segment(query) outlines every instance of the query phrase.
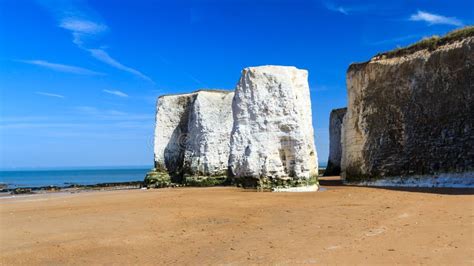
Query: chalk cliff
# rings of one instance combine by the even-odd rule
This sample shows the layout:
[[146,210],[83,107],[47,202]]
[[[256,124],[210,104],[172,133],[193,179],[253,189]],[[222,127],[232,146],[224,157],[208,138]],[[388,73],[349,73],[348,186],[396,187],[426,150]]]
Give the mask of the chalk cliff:
[[196,93],[188,93],[190,94],[170,95],[162,96],[158,99],[156,117],[156,122],[154,144],[155,168],[159,171],[166,171],[172,176],[179,176],[181,173],[184,157],[184,153],[188,134],[188,123],[190,106],[196,95]]
[[[151,186],[168,186],[172,183],[192,183],[193,185],[212,184],[225,178],[230,147],[229,146],[230,133],[232,128],[232,116],[231,105],[233,93],[228,91],[206,90],[201,90],[193,93],[161,96],[158,100],[157,105],[154,145],[155,169],[148,174],[144,181]],[[220,176],[218,181],[214,180],[207,180],[209,176],[215,177]]]
[[474,176],[474,30],[473,27],[454,32],[445,37],[426,40],[407,48],[379,55],[364,63],[351,65],[347,73],[348,109],[344,121],[342,141],[342,175],[346,181],[385,185],[418,185],[441,186],[445,183],[449,186],[472,184]]
[[317,179],[318,171],[317,156],[314,141],[310,96],[307,78],[308,72],[294,67],[272,66],[263,66],[259,67],[251,67],[244,69],[236,89],[232,105],[233,115],[233,126],[230,143],[231,148],[229,160],[230,173],[236,182],[245,187],[258,187],[264,189],[269,188],[273,189],[278,188],[304,186],[312,186],[317,189]]
[[328,163],[324,175],[327,176],[335,176],[340,175],[341,169],[341,158],[342,154],[341,137],[341,132],[343,124],[343,119],[346,113],[347,108],[338,108],[340,109],[335,109],[331,111],[330,115],[329,130],[330,141],[329,150],[329,154]]
[[[226,91],[199,91],[195,96],[191,106],[188,123],[188,129],[186,141],[184,159],[184,172],[185,182],[189,184],[195,184],[199,183],[210,176],[221,179],[225,179],[227,175],[229,154],[230,150],[230,134],[233,126],[231,105],[234,93]],[[210,179],[205,182],[209,183]]]

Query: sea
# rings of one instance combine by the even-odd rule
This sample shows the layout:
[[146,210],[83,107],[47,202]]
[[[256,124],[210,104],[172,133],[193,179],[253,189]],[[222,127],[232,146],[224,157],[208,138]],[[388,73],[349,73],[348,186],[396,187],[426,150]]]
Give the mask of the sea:
[[18,170],[6,170],[0,171],[0,184],[5,185],[9,188],[30,187],[36,187],[53,186],[64,187],[76,184],[79,185],[92,185],[102,183],[120,182],[139,181],[143,181],[145,174],[153,167],[132,167],[128,168],[98,168],[62,169]]
[[[103,183],[122,182],[139,181],[143,181],[146,174],[153,166],[144,166],[142,167],[126,167],[114,168],[108,167],[98,168],[94,167],[88,168],[76,168],[54,169],[37,169],[15,170],[0,170],[0,188],[4,185],[10,189],[25,187],[39,187],[52,186],[65,187],[73,185],[91,185]],[[326,167],[326,163],[321,163],[320,167]]]

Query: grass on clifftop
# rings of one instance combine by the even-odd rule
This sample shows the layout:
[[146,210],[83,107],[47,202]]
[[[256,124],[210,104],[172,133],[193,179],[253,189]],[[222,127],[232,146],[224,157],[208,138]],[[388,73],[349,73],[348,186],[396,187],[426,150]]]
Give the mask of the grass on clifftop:
[[428,49],[430,52],[441,46],[461,39],[474,36],[474,26],[468,26],[463,28],[452,31],[442,37],[438,36],[434,36],[427,38],[425,38],[420,41],[406,47],[398,48],[394,50],[382,53],[377,54],[373,59],[384,59],[404,56],[421,50]]

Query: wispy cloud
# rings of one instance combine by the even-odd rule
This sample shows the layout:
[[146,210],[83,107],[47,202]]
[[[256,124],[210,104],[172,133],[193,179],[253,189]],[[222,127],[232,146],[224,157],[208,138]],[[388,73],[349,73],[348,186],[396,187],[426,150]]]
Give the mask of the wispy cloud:
[[36,93],[36,94],[44,96],[59,98],[66,98],[63,95],[52,93],[38,91],[34,93]]
[[107,52],[102,49],[88,49],[88,50],[93,57],[111,66],[120,70],[128,72],[148,81],[153,82],[152,79],[145,75],[139,71],[130,67],[126,66],[119,62],[115,59],[110,56]]
[[152,79],[139,71],[123,64],[108,54],[104,49],[96,48],[92,48],[86,44],[89,39],[96,39],[103,33],[109,29],[106,23],[102,22],[98,15],[94,16],[95,11],[80,2],[74,2],[64,1],[68,4],[61,2],[54,4],[44,4],[51,11],[58,21],[58,26],[70,32],[73,38],[72,42],[80,48],[90,53],[94,58],[115,68],[132,74],[146,81],[153,82]]
[[355,13],[366,12],[372,10],[374,7],[370,5],[353,5],[347,6],[339,5],[333,2],[325,2],[324,4],[326,8],[327,9],[331,11],[340,13],[344,15],[349,15]]
[[86,75],[104,75],[103,73],[97,72],[87,69],[80,67],[74,66],[55,63],[50,62],[42,60],[17,60],[20,62],[39,66],[57,71],[62,72],[77,74]]
[[61,19],[59,26],[60,27],[70,31],[73,37],[73,43],[77,45],[78,47],[83,48],[84,38],[88,37],[92,37],[106,31],[109,28],[104,24],[95,22],[78,18],[70,17],[65,17]]
[[104,89],[103,92],[113,95],[121,97],[127,97],[129,96],[125,93],[121,91],[117,90],[110,90]]
[[91,106],[78,106],[74,108],[76,112],[77,112],[82,115],[86,115],[93,116],[99,118],[120,118],[122,119],[129,115],[128,114],[128,113],[112,109],[106,109],[108,110],[101,109]]
[[64,18],[61,22],[59,26],[70,31],[83,34],[97,34],[106,31],[108,27],[104,24],[98,23],[92,21],[84,20],[76,18],[68,17],[70,18]]
[[325,5],[328,10],[341,13],[342,14],[347,15],[349,14],[348,10],[344,7],[342,6],[338,6],[333,3],[326,3]]
[[448,17],[419,10],[417,13],[410,16],[410,20],[413,21],[422,21],[427,22],[429,25],[440,24],[458,26],[462,26],[463,22],[460,20],[454,17]]

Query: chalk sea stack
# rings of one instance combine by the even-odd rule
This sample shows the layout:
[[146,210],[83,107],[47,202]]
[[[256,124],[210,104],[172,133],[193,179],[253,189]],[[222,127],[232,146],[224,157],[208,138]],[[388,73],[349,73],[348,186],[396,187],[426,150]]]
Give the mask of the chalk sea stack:
[[146,175],[145,180],[146,187],[165,187],[178,185],[197,186],[211,186],[221,184],[232,184],[247,188],[278,191],[314,191],[318,189],[318,168],[314,137],[307,71],[293,67],[273,66],[244,68],[235,92],[214,90],[200,90],[192,93],[160,96],[157,103],[154,149],[155,168]]
[[348,108],[344,121],[342,140],[342,175],[345,181],[378,185],[427,186],[474,186],[474,26],[451,32],[442,38],[436,37],[424,40],[409,47],[377,55],[368,62],[350,65],[347,74]]
[[272,66],[262,66],[260,67],[251,67],[244,69],[236,89],[232,105],[233,115],[233,126],[230,143],[231,148],[229,162],[229,171],[236,183],[244,187],[253,187],[276,190],[294,187],[309,187],[317,190],[317,179],[318,171],[317,156],[314,141],[310,96],[308,82],[308,72],[294,67]]
[[325,176],[336,176],[340,175],[341,169],[341,159],[342,153],[341,138],[341,134],[343,123],[343,119],[347,111],[347,108],[340,108],[338,109],[333,109],[330,114],[329,131],[330,142],[328,163],[324,173]]
[[187,94],[167,95],[159,97],[157,104],[156,121],[154,143],[154,156],[155,168],[146,175],[145,182],[148,187],[165,187],[175,184],[207,185],[225,182],[227,171],[227,163],[230,149],[229,144],[230,134],[232,127],[232,114],[231,107],[233,92],[217,90],[201,90]]

